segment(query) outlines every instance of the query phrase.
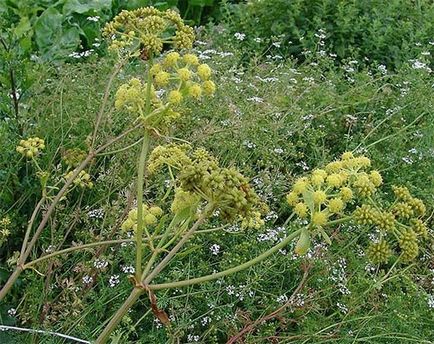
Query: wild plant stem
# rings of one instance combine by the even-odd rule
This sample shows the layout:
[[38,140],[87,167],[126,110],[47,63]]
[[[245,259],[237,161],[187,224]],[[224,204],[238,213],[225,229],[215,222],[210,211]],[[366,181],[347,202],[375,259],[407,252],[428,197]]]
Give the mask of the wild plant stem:
[[[142,259],[143,251],[142,242],[143,230],[145,229],[146,233],[151,245],[152,245],[151,237],[144,226],[143,213],[143,190],[145,166],[150,144],[150,134],[147,128],[145,129],[141,152],[139,158],[138,166],[137,189],[137,229],[135,234],[136,240],[136,261],[135,268],[137,281],[141,280],[142,270]],[[145,116],[149,114],[151,109],[152,75],[150,69],[152,65],[152,59],[149,60],[147,74],[147,84],[145,110]]]
[[136,262],[135,267],[136,275],[136,279],[140,280],[141,276],[142,266],[142,240],[144,224],[143,221],[143,191],[144,177],[145,165],[147,156],[149,149],[150,139],[150,135],[146,129],[145,132],[138,164],[137,191],[137,229],[135,234],[136,244]]
[[31,216],[31,218],[28,224],[24,239],[22,245],[20,256],[23,256],[26,249],[27,244],[29,239],[31,230],[36,217],[39,212],[40,209],[46,198],[44,195],[43,195],[40,200],[37,204]]

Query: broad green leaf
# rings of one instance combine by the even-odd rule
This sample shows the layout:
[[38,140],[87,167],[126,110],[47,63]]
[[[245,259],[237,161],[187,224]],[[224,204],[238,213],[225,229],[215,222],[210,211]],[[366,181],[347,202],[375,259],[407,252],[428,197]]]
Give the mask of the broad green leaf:
[[44,11],[35,23],[34,27],[35,33],[35,40],[37,45],[40,50],[46,50],[52,44],[54,39],[62,30],[62,15],[54,8],[50,7]]
[[73,13],[77,13],[82,14],[87,13],[91,11],[100,12],[104,10],[111,10],[112,0],[66,0],[64,4],[62,12],[66,16],[67,16]]
[[44,11],[35,23],[34,27],[35,33],[35,41],[41,53],[41,57],[45,60],[57,60],[66,58],[68,54],[74,51],[79,46],[80,42],[79,34],[80,30],[76,27],[71,27],[67,29],[62,27],[62,22],[63,16],[55,9],[51,7]]

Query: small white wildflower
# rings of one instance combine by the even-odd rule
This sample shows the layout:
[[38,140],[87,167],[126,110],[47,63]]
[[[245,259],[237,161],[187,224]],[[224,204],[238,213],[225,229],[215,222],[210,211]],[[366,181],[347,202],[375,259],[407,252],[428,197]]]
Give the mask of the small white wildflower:
[[276,148],[272,151],[277,154],[281,154],[285,152],[284,151],[282,148]]
[[261,98],[256,96],[252,97],[246,99],[249,101],[252,101],[258,103],[262,103],[265,101]]
[[428,307],[434,309],[434,295],[428,295],[428,301],[427,299],[428,305]]
[[339,303],[336,304],[338,308],[339,308],[342,313],[346,314],[348,312],[348,308],[342,303],[337,302]]
[[14,317],[16,315],[17,311],[15,308],[10,308],[7,312],[10,317]]
[[205,317],[201,319],[201,325],[204,326],[205,326],[213,320],[208,316],[205,316]]
[[96,259],[94,262],[94,267],[101,270],[106,268],[108,265],[108,261],[107,261],[103,259]]
[[89,284],[93,282],[93,278],[91,276],[87,275],[86,275],[84,276],[83,276],[82,280],[83,284]]
[[213,244],[210,248],[211,253],[214,255],[218,255],[220,251],[220,245],[216,244]]
[[234,37],[238,40],[243,41],[245,39],[246,35],[244,33],[240,33],[238,32],[234,34]]
[[99,16],[90,16],[86,18],[87,20],[95,22],[98,22],[100,18]]
[[155,318],[154,321],[155,325],[157,329],[162,328],[163,325],[162,325],[161,321],[157,318]]
[[104,216],[104,210],[101,208],[97,209],[95,209],[88,212],[87,214],[89,218],[94,219],[102,219]]
[[135,268],[132,266],[122,266],[121,269],[124,273],[129,274],[134,274],[135,272]]
[[402,160],[406,163],[410,165],[414,162],[413,161],[411,157],[407,156],[405,157],[403,157]]
[[120,283],[119,275],[112,275],[111,277],[110,275],[109,283],[110,287],[114,287]]
[[230,285],[226,287],[226,291],[228,294],[229,295],[234,295],[235,293],[235,287],[231,285]]
[[283,304],[287,302],[288,300],[288,296],[284,294],[279,296],[276,299],[277,302],[281,304]]
[[378,70],[383,74],[387,74],[387,68],[386,66],[381,64],[381,65],[378,66]]

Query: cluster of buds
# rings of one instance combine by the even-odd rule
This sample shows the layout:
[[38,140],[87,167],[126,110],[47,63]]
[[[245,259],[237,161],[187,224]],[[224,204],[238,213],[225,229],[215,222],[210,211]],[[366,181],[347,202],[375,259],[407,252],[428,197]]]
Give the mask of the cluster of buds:
[[[143,224],[148,227],[158,224],[158,219],[163,215],[163,211],[160,207],[154,206],[149,207],[148,205],[142,203],[142,212]],[[129,213],[126,220],[122,223],[121,228],[124,231],[137,231],[138,213],[138,209],[134,207]]]
[[[386,262],[392,254],[392,247],[385,239],[394,236],[402,253],[403,260],[411,260],[417,256],[417,238],[423,238],[427,236],[427,229],[423,222],[418,218],[424,214],[425,208],[422,201],[411,196],[406,188],[399,187],[393,188],[397,199],[389,209],[381,211],[381,206],[374,201],[374,195],[382,184],[382,176],[378,171],[370,169],[371,162],[366,156],[354,156],[351,152],[347,152],[342,155],[341,159],[330,163],[323,169],[316,169],[309,176],[300,178],[295,182],[291,191],[287,196],[287,201],[296,215],[307,223],[301,234],[295,250],[299,254],[305,254],[310,246],[310,241],[312,232],[321,234],[327,242],[331,242],[324,228],[328,225],[337,221],[352,220],[361,225],[374,226],[380,231],[380,240],[369,247],[367,252],[372,261],[376,263]],[[355,210],[354,205],[361,204]]]
[[372,204],[364,204],[356,209],[353,213],[353,217],[355,222],[361,225],[376,228],[379,233],[379,239],[368,247],[367,254],[370,260],[374,263],[379,264],[388,262],[395,252],[399,253],[403,262],[408,262],[413,260],[419,255],[419,246],[424,240],[428,238],[428,229],[422,218],[425,215],[426,209],[423,201],[412,196],[407,188],[402,186],[393,186],[392,188],[395,196],[395,200],[389,207],[381,206],[372,202]]
[[[115,108],[119,110],[124,108],[129,111],[136,114],[142,114],[145,108],[147,96],[147,84],[142,82],[139,78],[132,78],[129,82],[121,85],[117,91],[115,97]],[[155,88],[151,87],[150,92],[150,98],[154,108],[162,103],[158,104],[158,99],[155,92]]]
[[[74,179],[73,184],[81,188],[87,188],[91,189],[94,185],[92,181],[91,180],[91,176],[85,171],[83,170],[79,172],[78,176]],[[64,177],[65,180],[67,180],[71,177],[74,172],[70,170]]]
[[67,149],[63,154],[62,157],[63,162],[69,167],[67,168],[73,168],[78,166],[86,157],[86,152],[81,149],[77,148]]
[[191,27],[185,25],[179,14],[173,10],[161,11],[153,7],[147,7],[138,9],[131,11],[123,11],[114,18],[111,22],[107,23],[103,31],[103,35],[109,40],[109,49],[118,51],[139,52],[144,56],[157,55],[161,53],[163,49],[163,45],[170,45],[177,49],[190,49],[195,38],[194,31]]
[[36,157],[40,152],[42,150],[45,148],[45,144],[43,139],[36,137],[32,137],[34,138],[29,138],[26,140],[21,140],[16,148],[16,151],[21,154],[25,157],[30,159],[31,158]]
[[191,165],[191,160],[187,153],[192,147],[188,144],[168,144],[163,146],[158,146],[153,149],[148,160],[148,171],[152,174],[165,167],[170,169],[181,170],[183,166]]
[[167,147],[158,147],[150,154],[149,165],[154,173],[165,165],[179,174],[176,181],[177,187],[174,201],[172,205],[172,211],[176,212],[192,205],[199,206],[200,201],[205,201],[214,205],[218,214],[228,221],[240,221],[243,227],[258,228],[264,223],[261,217],[268,209],[249,185],[249,180],[234,168],[226,168],[220,167],[217,160],[204,149],[199,149],[189,152],[187,146],[182,146],[177,149],[173,144]]

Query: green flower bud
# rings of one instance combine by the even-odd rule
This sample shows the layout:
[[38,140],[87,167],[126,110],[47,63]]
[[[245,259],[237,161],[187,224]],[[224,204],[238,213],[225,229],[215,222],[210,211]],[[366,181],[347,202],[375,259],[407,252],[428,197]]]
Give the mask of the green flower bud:
[[368,258],[372,263],[377,264],[387,263],[390,258],[392,254],[392,252],[389,245],[385,240],[382,240],[377,243],[372,243],[368,248],[366,252]]
[[307,229],[303,229],[298,240],[295,248],[294,251],[296,254],[301,256],[306,254],[309,249],[311,244],[311,240],[309,231]]

